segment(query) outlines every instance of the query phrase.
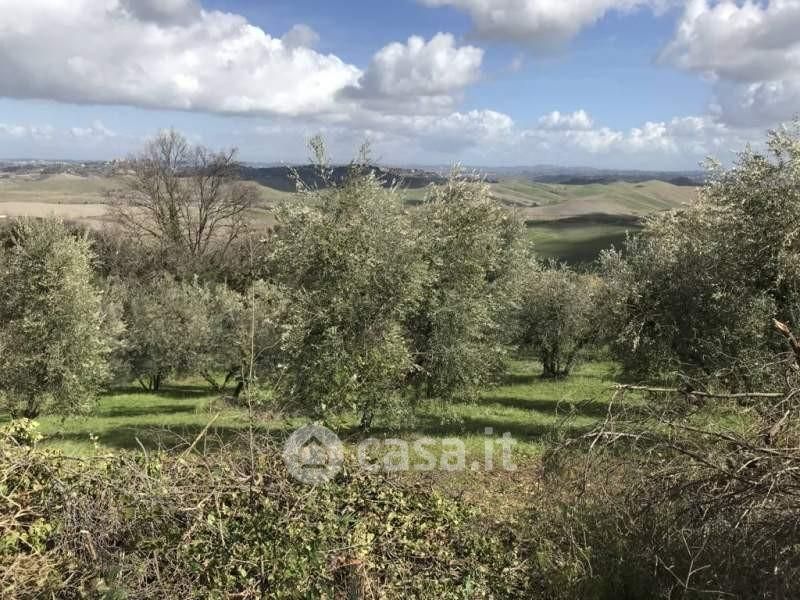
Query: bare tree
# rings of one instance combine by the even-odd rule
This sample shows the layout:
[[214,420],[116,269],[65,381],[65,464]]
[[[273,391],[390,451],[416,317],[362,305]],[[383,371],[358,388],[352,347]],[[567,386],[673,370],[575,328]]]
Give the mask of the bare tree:
[[126,162],[125,188],[113,195],[112,204],[115,219],[129,235],[153,239],[161,252],[180,271],[196,272],[218,266],[233,243],[247,228],[246,214],[258,196],[253,186],[239,180],[239,168],[235,151],[215,152],[201,146],[193,146],[178,132],[171,130],[162,133],[146,145],[143,151]]

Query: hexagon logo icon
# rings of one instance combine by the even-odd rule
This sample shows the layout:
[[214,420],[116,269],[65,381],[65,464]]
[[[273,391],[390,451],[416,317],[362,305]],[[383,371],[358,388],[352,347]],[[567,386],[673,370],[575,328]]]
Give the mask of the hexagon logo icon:
[[297,480],[308,485],[319,485],[329,482],[341,469],[344,458],[343,446],[337,435],[322,425],[307,425],[295,431],[284,444],[283,455],[284,461],[291,475]]

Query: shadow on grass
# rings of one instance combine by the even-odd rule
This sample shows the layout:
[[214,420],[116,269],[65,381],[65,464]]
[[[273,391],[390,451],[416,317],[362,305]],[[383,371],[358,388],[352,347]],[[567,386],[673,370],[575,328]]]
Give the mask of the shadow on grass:
[[530,373],[522,374],[511,373],[504,375],[500,383],[504,386],[530,385],[544,381],[539,374],[528,374]]
[[208,385],[196,384],[198,385],[185,384],[183,385],[172,385],[164,386],[157,392],[146,391],[140,386],[131,385],[115,387],[104,394],[106,396],[117,396],[121,394],[138,395],[143,395],[157,399],[163,398],[168,399],[181,399],[196,398],[215,395],[215,392]]
[[570,415],[597,418],[605,416],[608,410],[608,403],[597,401],[574,402],[525,398],[516,396],[487,396],[482,398],[480,404],[484,406],[497,405],[514,409],[530,410],[555,416],[566,416]]
[[[97,442],[101,445],[118,450],[139,450],[143,447],[147,450],[179,451],[189,447],[205,428],[203,424],[163,426],[153,422],[134,426],[122,426],[110,428],[96,434]],[[245,440],[246,429],[232,426],[211,426],[198,445],[198,449],[215,449]],[[85,443],[89,441],[88,433],[57,433],[47,437],[47,442],[68,442]]]
[[589,373],[579,372],[575,373],[564,379],[547,379],[542,377],[540,373],[509,373],[504,375],[500,381],[500,386],[532,385],[537,384],[551,384],[566,383],[584,380],[592,380],[613,382],[615,376],[612,371],[595,373],[594,371]]
[[350,442],[355,442],[368,437],[402,437],[414,434],[433,438],[471,436],[484,436],[489,427],[492,431],[492,436],[499,437],[507,433],[518,441],[533,442],[544,442],[562,435],[577,435],[591,428],[567,423],[521,423],[500,418],[482,417],[466,417],[454,422],[443,422],[437,418],[429,416],[420,416],[412,426],[400,428],[376,427],[366,433],[355,427],[340,430],[340,436]]
[[[188,414],[192,414],[196,412],[195,405],[179,404],[161,405],[160,403],[157,407],[147,405],[136,407],[124,406],[102,407],[95,412],[92,416],[102,418],[124,418],[142,416],[165,415]],[[161,396],[154,396],[155,399]]]

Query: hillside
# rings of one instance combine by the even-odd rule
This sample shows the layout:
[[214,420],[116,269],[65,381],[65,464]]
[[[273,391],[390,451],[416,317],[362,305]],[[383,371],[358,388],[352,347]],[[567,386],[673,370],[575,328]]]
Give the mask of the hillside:
[[[577,263],[592,261],[602,249],[621,243],[627,233],[640,229],[639,220],[642,216],[677,207],[692,200],[696,193],[695,187],[673,185],[663,181],[596,183],[576,185],[534,182],[526,179],[511,178],[489,183],[493,195],[526,221],[530,238],[542,256]],[[107,193],[123,184],[122,180],[93,169],[58,171],[48,170],[18,170],[0,173],[0,219],[18,216],[54,216],[96,226],[103,222],[107,213]],[[243,171],[243,176],[257,185],[261,199],[260,205],[253,210],[252,218],[263,223],[270,223],[275,205],[293,196],[294,182],[288,167],[248,168]],[[417,204],[426,196],[428,186],[442,180],[437,174],[420,170],[376,169],[376,174],[390,184],[399,184],[409,205]],[[311,167],[300,167],[299,174],[309,186],[320,185]],[[334,180],[344,176],[344,167],[333,171]]]
[[692,200],[696,194],[696,187],[677,186],[661,181],[651,181],[639,183],[616,182],[608,184],[571,185],[534,183],[511,181],[494,185],[493,190],[498,198],[519,208],[527,220],[544,221],[598,214],[639,217],[656,212],[675,208]]

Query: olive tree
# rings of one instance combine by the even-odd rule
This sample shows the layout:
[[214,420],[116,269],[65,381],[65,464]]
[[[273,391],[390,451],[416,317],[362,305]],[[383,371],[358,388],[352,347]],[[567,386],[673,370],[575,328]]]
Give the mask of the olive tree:
[[357,164],[352,166],[345,180],[318,191],[307,192],[307,202],[287,204],[280,210],[271,263],[274,280],[286,290],[285,311],[281,343],[282,367],[278,387],[300,405],[321,414],[331,410],[354,410],[360,412],[363,426],[368,427],[377,411],[396,405],[399,390],[413,367],[413,359],[403,324],[422,294],[423,269],[417,253],[416,237],[397,192],[384,186],[371,171]]
[[43,412],[68,414],[84,412],[90,408],[99,390],[109,378],[109,357],[116,346],[121,327],[112,307],[108,306],[94,279],[90,246],[85,236],[73,236],[61,222],[53,220],[26,220],[18,221],[13,227],[10,246],[0,253],[0,391],[11,414],[33,418]]
[[170,275],[165,274],[148,282],[131,282],[124,284],[126,300],[124,318],[127,328],[125,355],[130,374],[148,391],[158,391],[166,378],[173,375],[183,375],[200,372],[210,333],[207,313],[210,291],[200,284],[175,281]]
[[601,314],[602,280],[594,275],[578,273],[565,265],[551,264],[544,268],[534,267],[526,277],[519,305],[519,321],[518,342],[521,348],[538,356],[543,368],[543,378],[560,378],[568,376],[583,352],[601,337],[603,318]]
[[415,218],[419,251],[426,269],[422,299],[407,321],[407,328],[413,344],[414,360],[418,366],[411,379],[419,394],[446,399],[457,394],[469,394],[488,381],[502,368],[509,339],[509,325],[517,293],[521,268],[525,261],[524,234],[522,222],[492,197],[487,184],[453,174],[445,184],[433,187]]
[[204,314],[207,324],[207,336],[198,352],[196,369],[211,385],[214,390],[223,391],[232,379],[238,382],[233,396],[237,398],[246,385],[260,381],[267,381],[275,375],[279,358],[283,316],[285,312],[285,296],[278,287],[260,279],[253,283],[246,292],[241,294],[223,285],[213,286],[207,296]]
[[727,386],[752,387],[780,376],[776,354],[780,349],[780,338],[770,331],[772,317],[797,324],[800,283],[800,139],[797,127],[771,132],[764,151],[744,150],[729,169],[711,162],[707,184],[701,189],[697,201],[685,208],[649,218],[642,236],[629,242],[624,252],[609,252],[602,258],[603,268],[616,295],[614,349],[630,373],[647,377],[668,377],[677,372],[715,380]]

